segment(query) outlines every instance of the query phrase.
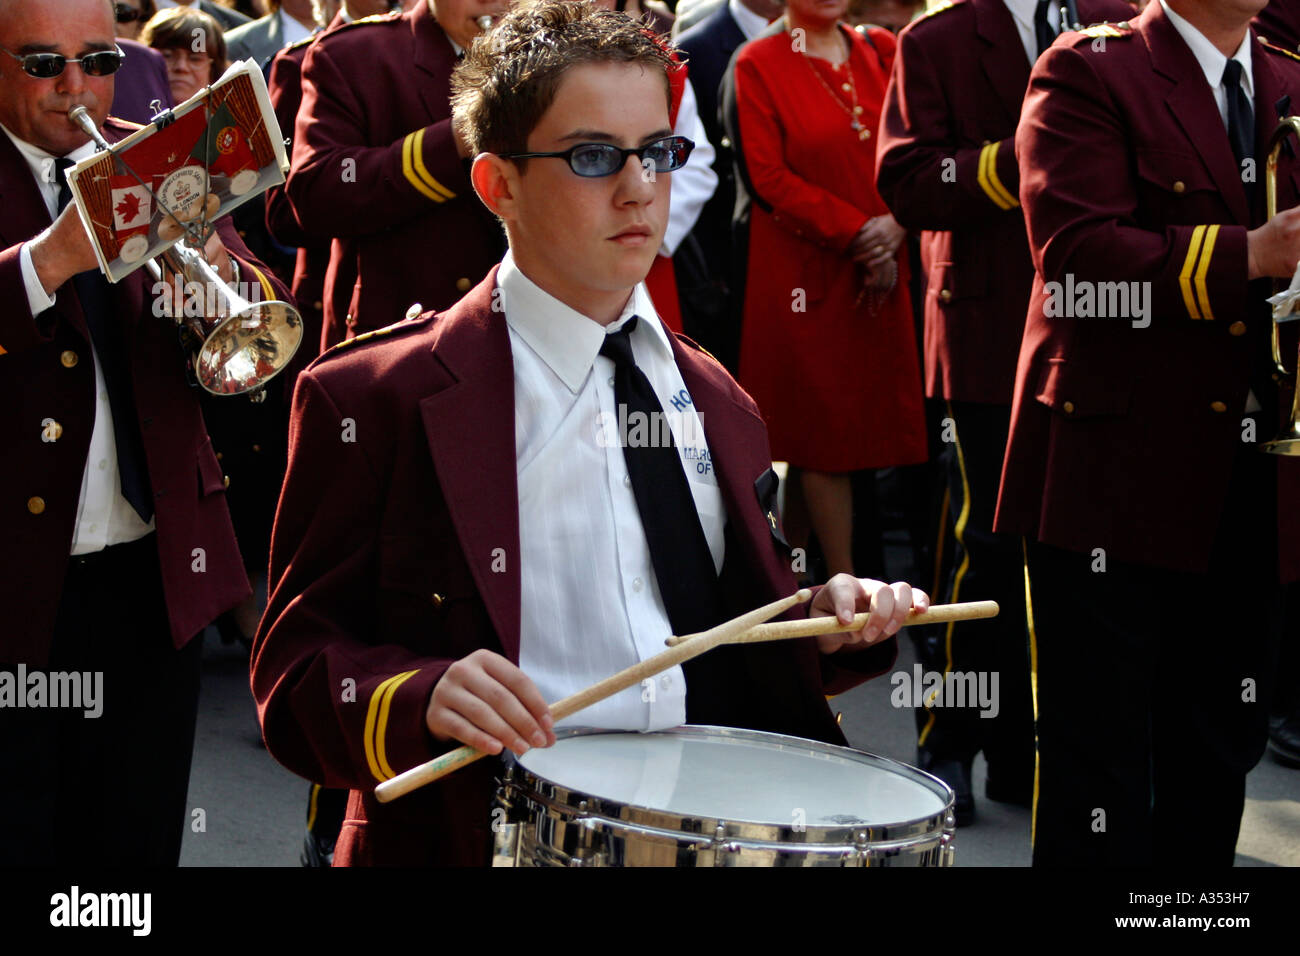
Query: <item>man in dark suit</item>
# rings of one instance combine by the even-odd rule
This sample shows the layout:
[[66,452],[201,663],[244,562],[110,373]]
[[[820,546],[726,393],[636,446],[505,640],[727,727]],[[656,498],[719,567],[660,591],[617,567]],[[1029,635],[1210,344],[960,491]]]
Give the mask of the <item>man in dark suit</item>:
[[[973,758],[982,750],[988,762],[988,798],[1029,805],[1033,781],[1033,737],[1020,538],[992,533],[992,528],[1024,316],[1033,275],[1018,192],[1014,134],[1033,61],[1052,43],[1059,27],[1059,11],[1049,10],[1041,42],[1035,31],[1035,0],[961,0],[940,6],[902,31],[882,112],[876,184],[898,222],[922,233],[922,263],[928,279],[924,302],[926,394],[946,403],[941,438],[954,446],[948,458],[949,501],[957,546],[948,590],[951,600],[997,600],[1003,612],[995,620],[949,625],[918,644],[927,670],[999,673],[1002,701],[996,718],[984,719],[975,707],[918,709],[918,765],[945,779],[956,790],[958,823],[971,822],[975,809],[970,777]],[[1120,0],[1081,0],[1077,13],[1084,23],[1124,18],[1131,10]]]
[[[757,36],[784,10],[783,0],[728,0],[695,26],[681,33],[675,44],[687,55],[691,78],[697,95],[699,113],[710,142],[717,145],[714,170],[719,180],[712,198],[707,202],[691,235],[699,251],[695,260],[685,253],[678,258],[679,285],[690,291],[682,295],[685,328],[733,370],[738,366],[740,322],[730,300],[730,277],[733,271],[731,226],[735,197],[734,165],[731,149],[718,113],[718,88],[734,50],[744,42]],[[690,272],[682,263],[699,262],[702,255],[702,267]]]
[[[0,397],[7,411],[0,425],[0,447],[11,466],[0,479],[9,514],[4,523],[4,551],[22,564],[0,577],[5,623],[0,641],[0,753],[8,784],[0,789],[0,861],[7,863],[111,862],[120,865],[176,865],[181,841],[198,689],[199,631],[248,592],[225,501],[223,475],[205,431],[174,329],[143,270],[112,286],[101,277],[92,247],[61,178],[64,166],[97,150],[64,113],[83,104],[110,141],[123,138],[133,127],[105,117],[113,95],[113,13],[106,0],[6,0],[0,11],[0,82],[1,286],[7,305],[0,323]],[[232,278],[231,255],[249,282],[265,275],[223,219],[206,252],[225,280]],[[83,707],[31,696],[33,686],[58,679],[82,683]],[[99,715],[83,698],[88,683],[102,690]],[[15,710],[15,682],[27,705]]]
[[[1187,0],[1156,0],[1128,24],[1095,27],[1062,39],[1035,66],[1016,139],[1021,195],[1036,272],[1020,354],[996,530],[1026,537],[1028,600],[1034,661],[1039,766],[1034,815],[1034,859],[1036,864],[1231,865],[1244,803],[1245,776],[1264,750],[1278,582],[1300,578],[1300,461],[1260,453],[1292,401],[1270,361],[1269,277],[1290,278],[1300,257],[1297,160],[1284,154],[1278,174],[1279,215],[1266,221],[1261,172],[1278,115],[1300,101],[1300,61],[1256,41],[1248,26],[1263,0],[1221,6]],[[1298,354],[1294,325],[1284,333],[1284,356]]]
[[[335,863],[486,863],[493,766],[485,761],[385,806],[368,793],[378,782],[464,742],[496,754],[555,741],[545,701],[661,649],[667,634],[693,632],[795,589],[788,547],[781,536],[766,432],[755,404],[713,359],[663,330],[642,284],[667,225],[670,174],[686,157],[670,143],[668,54],[624,15],[558,0],[516,7],[494,30],[493,49],[476,46],[458,77],[457,125],[475,154],[474,191],[506,224],[512,250],[469,295],[443,314],[427,314],[336,348],[301,375],[295,400],[291,458],[277,520],[271,570],[275,586],[253,655],[252,682],[269,750],[290,768],[321,783],[353,789]],[[843,743],[824,698],[891,666],[896,647],[890,639],[909,608],[928,604],[920,591],[840,575],[816,595],[811,612],[848,620],[855,607],[880,612],[864,633],[724,649],[660,676],[657,694],[621,694],[578,716],[608,726],[649,729],[691,722],[732,724]],[[599,425],[615,404],[688,410],[670,443],[643,449]],[[545,622],[562,615],[567,642]]]
[[230,30],[226,35],[229,58],[232,62],[250,58],[263,67],[284,47],[299,42],[309,36],[316,28],[311,0],[269,0],[270,12],[265,16]]
[[[450,129],[450,77],[458,56],[478,33],[475,17],[502,12],[504,0],[435,0],[419,3],[409,12],[370,19],[331,31],[311,47],[303,66],[303,102],[297,125],[287,194],[306,233],[339,240],[335,252],[353,256],[357,276],[343,330],[326,330],[332,342],[400,320],[414,302],[429,308],[447,308],[479,281],[504,250],[500,229],[472,194],[464,161],[467,157]],[[332,286],[326,290],[327,301],[336,294]]]

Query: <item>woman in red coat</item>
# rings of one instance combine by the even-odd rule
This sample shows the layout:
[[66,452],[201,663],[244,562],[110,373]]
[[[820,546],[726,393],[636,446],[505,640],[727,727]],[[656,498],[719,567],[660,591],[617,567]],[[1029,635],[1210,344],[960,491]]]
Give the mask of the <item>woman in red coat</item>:
[[891,33],[874,27],[864,36],[841,22],[848,0],[789,0],[782,32],[749,42],[736,54],[734,83],[743,179],[752,199],[739,378],[764,411],[776,457],[799,469],[809,519],[826,557],[828,573],[852,570],[852,471],[923,462],[927,455],[921,384],[907,285],[905,237],[874,188],[874,138],[895,46]]

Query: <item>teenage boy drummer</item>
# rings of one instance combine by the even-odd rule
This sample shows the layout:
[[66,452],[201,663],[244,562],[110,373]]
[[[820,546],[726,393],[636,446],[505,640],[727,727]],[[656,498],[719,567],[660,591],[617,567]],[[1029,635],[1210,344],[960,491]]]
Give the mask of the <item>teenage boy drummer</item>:
[[[511,252],[450,311],[409,320],[334,349],[301,375],[295,396],[290,459],[271,546],[272,595],[253,650],[252,683],[268,748],[287,767],[324,785],[352,788],[336,864],[487,863],[494,761],[484,761],[383,806],[369,795],[375,784],[464,742],[491,753],[550,745],[555,739],[547,704],[662,650],[666,636],[696,632],[796,589],[791,554],[780,529],[767,435],[756,405],[713,358],[661,326],[642,283],[666,229],[671,173],[684,162],[691,144],[673,138],[669,117],[669,58],[663,46],[629,17],[571,0],[544,0],[519,6],[473,46],[453,82],[455,123],[474,156],[474,189],[505,226]],[[649,731],[691,722],[730,725],[844,743],[825,698],[891,667],[897,630],[910,609],[928,607],[927,595],[908,586],[837,575],[813,598],[812,615],[877,613],[864,632],[720,649],[584,711],[564,723]]]

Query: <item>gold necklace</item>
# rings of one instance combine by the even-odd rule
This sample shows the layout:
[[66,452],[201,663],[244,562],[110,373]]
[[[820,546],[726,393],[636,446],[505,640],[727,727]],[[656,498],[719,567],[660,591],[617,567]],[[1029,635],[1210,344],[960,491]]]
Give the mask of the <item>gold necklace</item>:
[[821,86],[825,89],[835,103],[850,116],[850,128],[857,133],[860,141],[865,141],[870,138],[872,132],[859,120],[864,108],[857,103],[856,88],[851,64],[852,54],[852,47],[850,42],[848,55],[844,62],[848,81],[842,84],[841,89],[849,93],[851,106],[846,106],[840,97],[826,82],[817,69],[810,61],[806,50],[802,51],[804,60]]

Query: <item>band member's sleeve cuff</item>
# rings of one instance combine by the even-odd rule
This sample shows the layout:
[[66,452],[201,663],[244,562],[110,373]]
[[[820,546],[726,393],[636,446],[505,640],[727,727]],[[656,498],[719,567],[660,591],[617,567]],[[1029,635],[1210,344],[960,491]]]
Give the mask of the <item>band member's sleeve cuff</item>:
[[978,162],[977,182],[991,202],[1003,211],[1020,207],[1016,193],[1018,189],[1018,173],[1016,169],[1013,140],[1008,139],[986,144],[980,151]]
[[437,756],[432,737],[427,731],[426,718],[428,703],[434,687],[444,667],[428,667],[397,673],[379,682],[369,696],[363,730],[363,742],[367,771],[376,784]]
[[421,195],[433,202],[441,204],[455,198],[464,178],[449,121],[445,120],[409,134],[402,142],[402,173],[409,184]]
[[1175,262],[1180,261],[1178,284],[1181,304],[1188,317],[1194,320],[1213,321],[1219,314],[1230,314],[1245,296],[1248,267],[1247,237],[1245,227],[1215,224],[1202,224],[1182,230],[1188,238],[1180,260],[1175,252]]

